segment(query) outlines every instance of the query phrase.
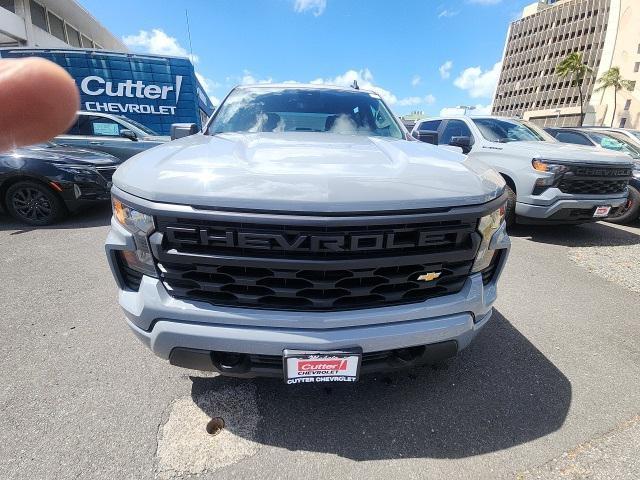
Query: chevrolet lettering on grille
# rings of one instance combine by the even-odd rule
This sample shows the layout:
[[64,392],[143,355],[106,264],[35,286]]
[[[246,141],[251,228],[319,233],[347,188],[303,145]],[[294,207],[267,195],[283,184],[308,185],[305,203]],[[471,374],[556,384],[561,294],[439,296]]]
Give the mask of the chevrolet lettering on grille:
[[304,234],[289,235],[274,233],[241,231],[211,232],[205,228],[191,227],[176,227],[168,226],[164,229],[169,243],[200,245],[216,247],[276,250],[295,252],[330,252],[361,251],[410,248],[435,245],[445,241],[445,235],[424,231],[414,231],[410,237],[399,238],[395,233],[373,233],[345,235],[326,235]]

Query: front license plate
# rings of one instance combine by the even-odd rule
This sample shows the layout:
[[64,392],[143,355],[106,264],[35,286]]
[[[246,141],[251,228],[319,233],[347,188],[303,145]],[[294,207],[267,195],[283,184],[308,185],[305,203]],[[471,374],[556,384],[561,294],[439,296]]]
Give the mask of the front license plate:
[[326,382],[354,382],[358,380],[362,356],[360,351],[315,351],[283,350],[284,379],[287,384]]
[[594,217],[606,217],[610,214],[611,206],[597,206],[595,210],[593,216]]

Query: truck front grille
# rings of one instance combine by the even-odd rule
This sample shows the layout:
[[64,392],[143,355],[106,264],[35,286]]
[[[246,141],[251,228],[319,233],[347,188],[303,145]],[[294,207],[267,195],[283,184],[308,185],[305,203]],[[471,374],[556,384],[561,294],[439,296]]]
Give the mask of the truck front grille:
[[577,166],[571,166],[569,171],[565,174],[557,187],[564,193],[592,195],[597,194],[603,195],[621,193],[625,191],[632,173],[631,168],[618,166],[595,166],[579,165]]
[[565,179],[559,183],[559,188],[563,193],[576,194],[612,194],[624,192],[624,191],[628,184],[628,180],[589,180]]
[[[298,225],[289,216],[281,222],[276,217],[260,222],[215,222],[184,218],[156,217],[157,231],[150,238],[160,275],[169,294],[176,298],[209,302],[215,305],[250,308],[308,311],[330,311],[368,308],[419,302],[432,298],[459,292],[468,278],[479,243],[479,236],[476,232],[478,216],[456,216],[457,220],[445,219],[425,221],[424,216],[406,215],[382,217],[359,217],[355,224],[349,224],[350,218],[326,218]],[[429,281],[419,280],[419,276],[434,272],[437,277]]]

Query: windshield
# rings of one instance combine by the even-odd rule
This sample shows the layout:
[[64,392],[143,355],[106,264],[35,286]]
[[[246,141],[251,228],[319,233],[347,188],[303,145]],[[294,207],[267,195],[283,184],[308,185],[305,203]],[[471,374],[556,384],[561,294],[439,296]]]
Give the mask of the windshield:
[[536,127],[528,123],[509,119],[483,118],[472,119],[485,139],[490,141],[504,143],[518,141],[550,141],[550,137]]
[[640,131],[636,130],[629,130],[629,134],[630,133],[634,136],[639,140],[640,140]]
[[141,130],[148,135],[158,135],[158,133],[149,128],[142,124],[134,120],[127,117],[121,116],[120,117],[121,119],[130,124],[136,127],[140,130]]
[[636,147],[626,140],[623,135],[617,134],[613,132],[602,133],[598,132],[589,132],[589,136],[602,147],[606,149],[622,152],[627,154],[636,159],[640,159],[640,149]]
[[353,135],[362,135],[404,138],[402,131],[391,113],[377,95],[362,91],[333,90],[302,88],[248,87],[235,89],[221,105],[208,129],[208,134],[231,132],[326,132]]

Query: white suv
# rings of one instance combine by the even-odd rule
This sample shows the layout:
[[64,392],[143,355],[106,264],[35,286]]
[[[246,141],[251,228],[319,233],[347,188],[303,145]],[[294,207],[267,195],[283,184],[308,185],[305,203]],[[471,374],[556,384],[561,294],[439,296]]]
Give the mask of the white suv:
[[424,119],[416,123],[412,132],[413,137],[430,143],[459,147],[472,160],[479,160],[492,167],[502,175],[508,187],[507,223],[546,223],[578,224],[596,220],[606,217],[624,204],[628,193],[627,188],[633,165],[630,158],[620,153],[596,150],[586,147],[561,143],[545,132],[531,123],[515,119],[485,116],[481,117],[465,117],[444,117]]

